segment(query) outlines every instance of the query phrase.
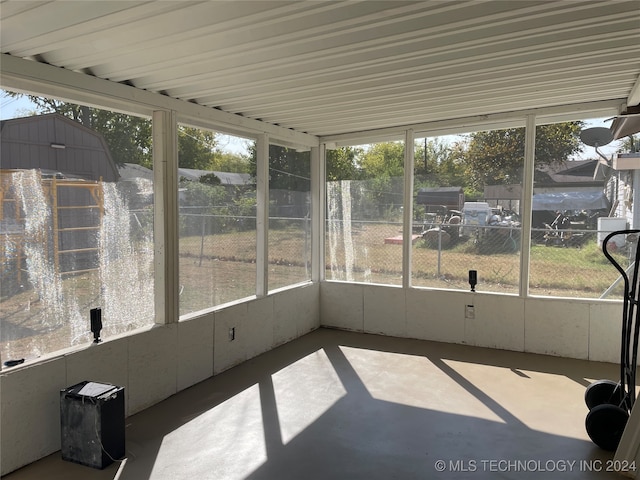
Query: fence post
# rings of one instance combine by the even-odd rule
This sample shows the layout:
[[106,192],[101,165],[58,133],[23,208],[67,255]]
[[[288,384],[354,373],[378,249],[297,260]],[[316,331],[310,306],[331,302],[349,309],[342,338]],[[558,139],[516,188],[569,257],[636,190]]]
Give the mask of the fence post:
[[441,274],[441,264],[442,236],[442,223],[441,223],[438,229],[438,250],[437,271],[437,277],[440,278]]
[[309,279],[309,258],[308,251],[309,253],[308,244],[310,225],[310,219],[309,214],[307,214],[304,221],[305,227],[304,229],[305,233],[304,249],[305,255],[305,279]]
[[200,251],[199,264],[199,268],[202,264],[204,247],[205,225],[205,217],[204,210],[204,206],[201,212],[202,221],[201,230],[201,242]]

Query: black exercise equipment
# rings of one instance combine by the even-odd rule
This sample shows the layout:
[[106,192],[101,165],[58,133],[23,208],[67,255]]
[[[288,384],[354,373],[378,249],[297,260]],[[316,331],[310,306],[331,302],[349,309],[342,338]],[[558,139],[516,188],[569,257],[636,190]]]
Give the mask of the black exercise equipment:
[[602,248],[605,256],[619,272],[624,282],[622,326],[621,333],[620,381],[602,380],[594,382],[588,386],[585,392],[585,403],[590,410],[586,418],[585,424],[588,435],[595,444],[608,451],[615,451],[618,446],[635,400],[637,356],[640,327],[638,306],[640,291],[638,287],[638,268],[640,261],[640,250],[636,240],[632,277],[631,281],[627,272],[608,252],[610,239],[617,235],[627,235],[640,234],[640,229],[614,231],[607,235],[603,241]]

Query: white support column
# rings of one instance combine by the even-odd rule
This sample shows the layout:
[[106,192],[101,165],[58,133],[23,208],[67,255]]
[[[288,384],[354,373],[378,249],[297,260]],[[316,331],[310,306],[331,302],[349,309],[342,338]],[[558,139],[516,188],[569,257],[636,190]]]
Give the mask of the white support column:
[[531,235],[532,211],[532,203],[535,163],[535,147],[536,119],[535,115],[527,115],[526,120],[524,166],[521,205],[522,222],[521,223],[521,245],[520,268],[520,284],[519,288],[520,296],[525,297],[529,296],[529,281],[530,259]]
[[[632,209],[632,220],[630,228],[636,229],[640,228],[640,201],[638,201],[634,198]],[[635,192],[640,192],[640,170],[633,170],[632,185],[635,198]]]
[[324,281],[325,277],[324,258],[325,219],[326,171],[326,149],[323,143],[318,148],[314,147],[311,148],[311,247],[311,261],[312,265],[311,278],[313,282],[317,282]]
[[269,138],[267,134],[262,134],[257,137],[256,147],[257,153],[257,190],[256,194],[257,200],[256,218],[257,232],[256,283],[256,296],[261,297],[266,296],[268,292],[268,232],[269,210]]
[[153,112],[152,121],[154,192],[154,236],[155,322],[161,324],[178,322],[179,316],[179,307],[178,288],[179,280],[178,257],[178,184],[177,179],[178,157],[176,112],[163,110]]
[[403,208],[403,263],[402,267],[403,275],[403,288],[409,288],[411,285],[411,262],[412,246],[413,224],[413,192],[414,170],[414,131],[410,129],[405,132],[404,177]]

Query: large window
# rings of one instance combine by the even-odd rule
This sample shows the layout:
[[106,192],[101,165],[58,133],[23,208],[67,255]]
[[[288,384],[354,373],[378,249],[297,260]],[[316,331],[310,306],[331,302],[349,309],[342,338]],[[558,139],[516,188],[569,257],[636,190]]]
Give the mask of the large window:
[[311,276],[311,252],[310,157],[310,152],[300,152],[275,145],[269,145],[269,216],[268,255],[269,259],[268,276],[269,290],[309,280]]
[[519,289],[521,213],[519,209],[524,160],[524,128],[503,130],[480,131],[467,134],[417,139],[415,144],[413,225],[412,286],[469,290],[468,272],[475,269],[478,273],[477,291],[492,291],[506,293],[517,293]]
[[[615,169],[612,160],[616,151],[624,149],[623,142],[613,142],[597,150],[581,141],[580,131],[597,127],[608,129],[610,125],[602,120],[587,119],[583,121],[541,125],[536,130],[535,178],[532,205],[531,258],[530,263],[529,292],[534,295],[593,298],[620,298],[622,288],[617,271],[602,253],[602,243],[607,234],[631,226],[633,217],[633,173],[623,168]],[[607,246],[619,263],[626,269],[637,243],[631,237],[615,236]]]
[[363,146],[342,148],[327,152],[327,172],[326,195],[327,199],[326,248],[326,279],[397,285],[402,285],[402,223],[404,180],[404,142],[391,142]]
[[179,264],[180,288],[179,293],[180,315],[192,313],[253,295],[256,290],[256,195],[255,178],[251,165],[250,142],[240,138],[180,125],[178,130],[179,160]]
[[102,313],[102,338],[154,322],[153,240],[153,187],[151,171],[151,126],[148,120],[112,112],[39,98],[29,101],[23,98],[31,112],[39,114],[2,120],[2,170],[0,174],[0,256],[1,260],[0,351],[3,360],[24,358],[29,359],[75,345],[90,342],[93,338],[90,328],[90,309],[100,308]]

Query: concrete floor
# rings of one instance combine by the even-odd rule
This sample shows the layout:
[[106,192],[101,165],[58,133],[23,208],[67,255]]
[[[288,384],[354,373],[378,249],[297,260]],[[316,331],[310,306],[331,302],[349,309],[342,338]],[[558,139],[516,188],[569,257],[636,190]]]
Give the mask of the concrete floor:
[[4,477],[8,480],[64,480],[275,479],[485,479],[560,478],[564,480],[623,478],[618,474],[604,471],[612,455],[591,444],[583,428],[587,409],[583,401],[584,389],[594,378],[618,378],[618,368],[614,365],[487,349],[321,329],[196,385],[126,420],[126,459],[100,471],[61,460],[59,452]]

